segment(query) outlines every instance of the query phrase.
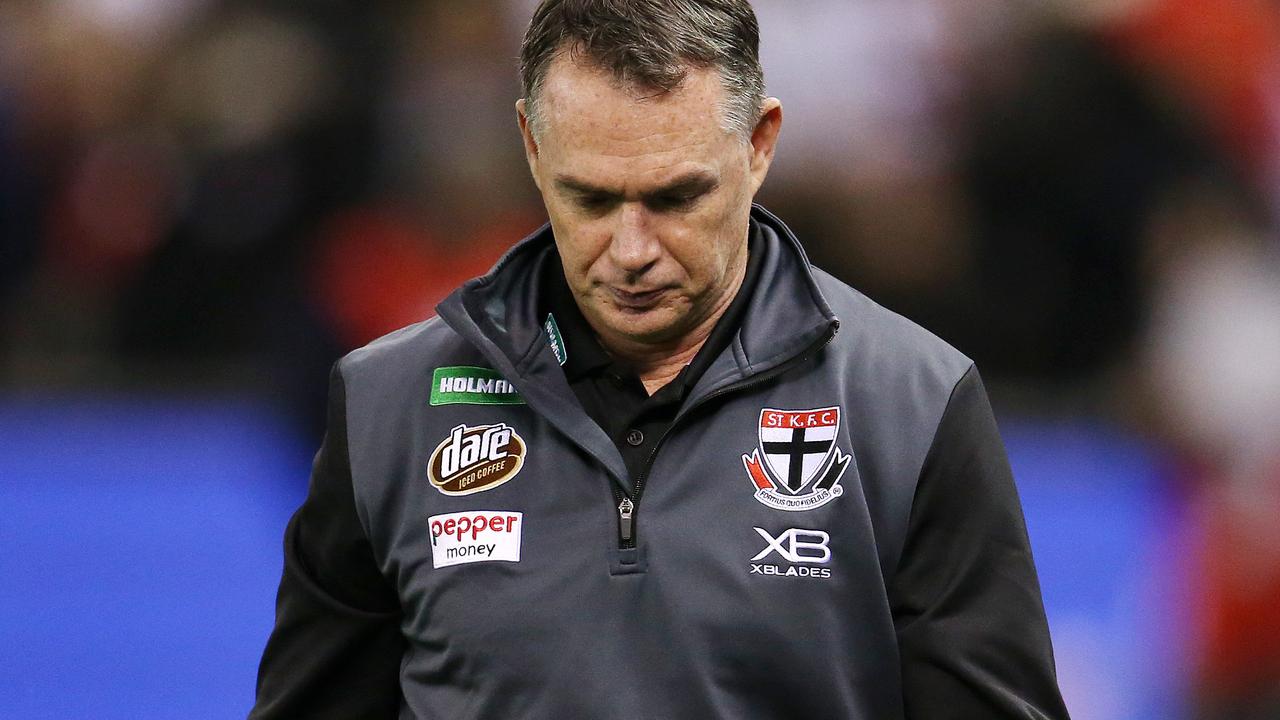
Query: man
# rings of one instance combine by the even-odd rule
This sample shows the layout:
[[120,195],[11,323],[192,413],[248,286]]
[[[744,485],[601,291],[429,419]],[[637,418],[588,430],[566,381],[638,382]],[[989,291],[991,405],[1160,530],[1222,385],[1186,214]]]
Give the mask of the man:
[[488,275],[466,284],[438,307],[439,317],[397,332],[345,357],[332,373],[329,431],[316,460],[309,497],[289,525],[276,627],[263,657],[254,717],[589,718],[1064,718],[1041,601],[1016,493],[981,383],[969,359],[810,265],[787,227],[752,202],[773,158],[782,118],[779,100],[763,97],[755,16],[746,0],[545,0],[536,11],[521,52],[525,99],[516,105],[528,161],[552,222],[511,250]]

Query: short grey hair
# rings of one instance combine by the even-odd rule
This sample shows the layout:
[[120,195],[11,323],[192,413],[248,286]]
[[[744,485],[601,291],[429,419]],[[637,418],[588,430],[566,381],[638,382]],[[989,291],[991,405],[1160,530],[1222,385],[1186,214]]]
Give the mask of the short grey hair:
[[608,71],[622,86],[663,93],[679,89],[690,68],[716,68],[721,75],[726,99],[723,109],[724,130],[749,138],[759,118],[764,96],[764,80],[759,58],[759,26],[749,0],[543,0],[535,11],[522,43],[520,71],[529,129],[537,138],[540,125],[539,99],[548,68],[563,51]]

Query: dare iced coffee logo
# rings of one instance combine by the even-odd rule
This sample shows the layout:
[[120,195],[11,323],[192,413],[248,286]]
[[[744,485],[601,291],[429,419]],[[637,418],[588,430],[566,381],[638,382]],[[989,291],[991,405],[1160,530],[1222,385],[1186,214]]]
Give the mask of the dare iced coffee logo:
[[439,491],[447,495],[466,495],[494,488],[515,476],[521,469],[526,451],[526,446],[522,438],[510,427],[504,424],[470,427],[461,424],[455,427],[447,438],[437,446],[428,463],[428,475],[431,482]]

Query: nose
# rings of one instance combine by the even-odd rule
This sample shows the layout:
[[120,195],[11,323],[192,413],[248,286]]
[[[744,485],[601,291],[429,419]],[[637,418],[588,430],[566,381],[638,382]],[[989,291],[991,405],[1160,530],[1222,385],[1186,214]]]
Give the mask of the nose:
[[609,248],[610,259],[617,268],[632,276],[641,275],[656,263],[659,258],[661,251],[659,240],[653,230],[648,213],[643,204],[638,202],[628,202],[623,204],[618,213]]

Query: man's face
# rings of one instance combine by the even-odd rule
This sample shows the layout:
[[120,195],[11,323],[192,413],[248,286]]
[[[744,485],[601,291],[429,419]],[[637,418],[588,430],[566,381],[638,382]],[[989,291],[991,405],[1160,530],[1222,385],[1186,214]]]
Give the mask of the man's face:
[[768,169],[781,115],[773,99],[749,142],[722,129],[723,87],[717,70],[691,70],[679,90],[642,100],[600,70],[561,56],[549,67],[540,99],[539,138],[532,138],[520,104],[520,118],[531,170],[545,202],[569,286],[588,321],[611,347],[674,345],[728,304],[744,273],[750,204]]

